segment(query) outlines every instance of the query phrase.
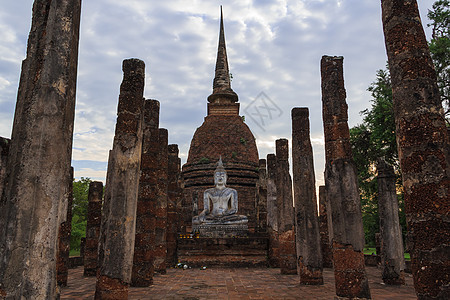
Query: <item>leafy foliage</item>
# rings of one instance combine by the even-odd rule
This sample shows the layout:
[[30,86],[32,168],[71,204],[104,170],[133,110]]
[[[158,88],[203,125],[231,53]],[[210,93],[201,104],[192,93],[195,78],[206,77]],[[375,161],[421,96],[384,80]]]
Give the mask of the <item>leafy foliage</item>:
[[88,197],[89,185],[92,179],[88,178],[81,177],[79,181],[74,180],[73,185],[73,193],[72,216],[72,223],[71,242],[70,249],[80,250],[81,238],[85,237],[86,231],[87,217]]
[[429,10],[427,15],[431,22],[427,26],[432,27],[432,37],[429,44],[430,53],[435,66],[441,98],[447,122],[450,125],[450,46],[450,0],[439,0],[434,3],[431,10]]
[[[398,169],[398,160],[397,147],[395,137],[395,122],[393,110],[392,93],[389,70],[378,70],[376,74],[376,80],[367,88],[372,97],[371,103],[372,107],[361,112],[364,117],[362,124],[356,126],[350,129],[350,139],[352,146],[353,155],[357,168],[361,199],[362,210],[366,244],[371,246],[375,246],[375,233],[379,231],[379,225],[378,202],[377,198],[378,190],[376,175],[376,162],[379,157],[383,157],[389,163]],[[403,215],[401,218],[403,227],[405,227],[404,217],[404,209],[399,212]],[[400,174],[398,174],[398,183],[400,183]]]

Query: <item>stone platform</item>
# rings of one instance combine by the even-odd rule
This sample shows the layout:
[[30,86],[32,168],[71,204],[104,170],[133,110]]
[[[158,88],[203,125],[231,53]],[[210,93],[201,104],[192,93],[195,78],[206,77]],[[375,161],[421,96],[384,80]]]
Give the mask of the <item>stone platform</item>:
[[244,237],[248,237],[248,228],[247,224],[224,225],[222,224],[210,224],[206,225],[193,225],[192,230],[194,232],[199,232],[201,237],[210,238],[225,238]]
[[199,238],[178,238],[178,261],[192,267],[208,266],[235,267],[263,267],[268,266],[267,254],[268,252],[268,237],[246,237],[224,238],[209,238],[201,237]]

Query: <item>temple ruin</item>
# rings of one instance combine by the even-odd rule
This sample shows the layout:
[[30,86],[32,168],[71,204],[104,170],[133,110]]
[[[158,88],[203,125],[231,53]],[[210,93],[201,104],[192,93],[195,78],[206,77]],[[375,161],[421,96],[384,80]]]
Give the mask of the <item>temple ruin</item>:
[[[82,276],[91,277],[94,299],[127,299],[131,289],[151,289],[155,278],[167,278],[177,268],[203,270],[222,267],[276,269],[276,277],[288,281],[284,275],[298,274],[295,285],[323,285],[332,282],[325,272],[334,272],[335,299],[371,299],[365,263],[361,204],[349,137],[346,95],[343,73],[343,56],[323,56],[321,62],[322,112],[325,142],[325,186],[320,186],[317,200],[308,108],[292,108],[292,147],[287,139],[277,138],[274,142],[274,153],[260,160],[254,134],[241,117],[238,96],[232,89],[226,48],[223,15],[221,10],[217,56],[212,91],[206,100],[207,113],[203,123],[194,131],[185,165],[177,144],[169,144],[169,130],[160,127],[160,107],[164,102],[144,98],[145,62],[136,58],[125,59],[122,64],[123,78],[120,88],[113,146],[109,153],[107,176],[104,195],[102,182],[94,181],[89,184],[86,235],[81,251]],[[81,0],[35,1],[26,59],[23,63],[11,140],[0,136],[0,299],[58,299],[61,289],[70,289],[70,261],[69,256],[73,190],[73,173],[71,162]],[[448,195],[448,133],[442,115],[435,74],[418,13],[416,1],[382,0],[383,27],[392,81],[400,164],[402,172],[408,224],[408,238],[415,289],[419,299],[443,299],[449,296]],[[403,285],[406,281],[394,170],[381,158],[377,164],[382,278],[387,285]],[[292,170],[289,164],[289,150],[292,150]]]

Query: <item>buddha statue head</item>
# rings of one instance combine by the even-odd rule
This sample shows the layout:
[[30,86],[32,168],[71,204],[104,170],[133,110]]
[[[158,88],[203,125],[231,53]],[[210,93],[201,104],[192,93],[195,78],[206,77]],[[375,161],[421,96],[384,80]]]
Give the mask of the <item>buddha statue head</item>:
[[219,188],[224,188],[226,184],[227,179],[227,175],[225,170],[223,166],[223,163],[221,157],[220,158],[217,164],[217,167],[214,172],[214,182],[216,187]]

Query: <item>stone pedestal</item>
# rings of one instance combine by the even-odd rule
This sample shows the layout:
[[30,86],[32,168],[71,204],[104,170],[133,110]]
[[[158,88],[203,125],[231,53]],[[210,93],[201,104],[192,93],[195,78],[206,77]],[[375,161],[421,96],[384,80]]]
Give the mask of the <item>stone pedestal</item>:
[[194,233],[198,232],[201,237],[216,238],[225,238],[240,237],[244,237],[248,236],[248,224],[235,224],[231,225],[223,224],[215,224],[213,225],[193,225],[193,231]]
[[247,237],[225,238],[178,238],[177,242],[178,246],[178,258],[181,263],[186,264],[191,267],[211,266],[224,267],[268,267],[267,255],[268,247],[268,237]]

